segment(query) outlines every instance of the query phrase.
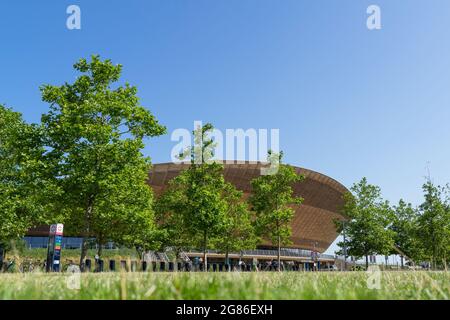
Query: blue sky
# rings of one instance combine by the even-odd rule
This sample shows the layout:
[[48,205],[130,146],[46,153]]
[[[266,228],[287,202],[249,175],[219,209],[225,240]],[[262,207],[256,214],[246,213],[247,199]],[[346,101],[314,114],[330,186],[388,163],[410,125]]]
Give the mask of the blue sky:
[[[23,113],[26,120],[36,122],[49,106],[40,101],[39,86],[44,83],[57,84],[74,80],[76,75],[70,66],[77,60],[95,53],[124,65],[123,79],[138,87],[141,100],[171,132],[177,128],[192,129],[194,119],[211,122],[219,129],[234,128],[279,128],[281,148],[285,153],[286,162],[318,171],[333,177],[348,187],[363,176],[381,187],[386,198],[396,203],[401,197],[417,205],[421,200],[421,189],[428,161],[433,180],[438,183],[450,182],[450,2],[446,0],[371,1],[234,0],[68,1],[53,0],[44,2],[16,1],[1,1],[0,38],[2,45],[0,52],[0,101]],[[155,163],[169,161],[174,142],[167,136],[149,140],[145,151]],[[381,7],[382,30],[369,31],[366,27],[366,9],[372,3]],[[66,29],[66,8],[72,4],[80,5],[82,15],[82,30]]]

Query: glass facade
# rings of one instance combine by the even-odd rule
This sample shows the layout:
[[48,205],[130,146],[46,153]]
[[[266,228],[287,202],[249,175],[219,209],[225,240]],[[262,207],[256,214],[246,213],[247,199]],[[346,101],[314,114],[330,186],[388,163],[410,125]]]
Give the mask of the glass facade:
[[[27,236],[22,239],[25,241],[27,248],[47,248],[48,242],[48,237],[31,236]],[[61,245],[63,249],[80,249],[82,245],[82,237],[63,237],[62,240],[62,245]],[[116,249],[117,247],[113,242],[109,242],[102,248],[109,249]],[[98,247],[96,243],[95,244],[95,239],[90,239],[90,243],[89,248],[93,249]]]
[[[24,237],[24,240],[26,244],[27,248],[47,248],[48,242],[48,237]],[[81,248],[82,240],[82,238],[74,237],[63,237],[62,240],[62,248],[65,249],[77,249]]]

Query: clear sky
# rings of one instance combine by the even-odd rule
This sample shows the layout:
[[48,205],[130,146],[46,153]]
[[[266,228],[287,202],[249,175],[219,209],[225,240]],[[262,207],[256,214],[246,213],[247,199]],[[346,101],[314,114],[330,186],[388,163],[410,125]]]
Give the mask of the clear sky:
[[[415,204],[421,203],[421,189],[428,162],[433,181],[443,184],[450,181],[450,0],[342,0],[338,1],[308,0],[154,0],[102,1],[74,0],[16,1],[0,2],[0,102],[22,112],[26,120],[37,122],[48,106],[40,101],[39,86],[44,83],[57,84],[74,80],[75,74],[70,66],[79,58],[97,54],[124,65],[123,79],[138,87],[142,101],[171,132],[177,128],[192,129],[194,119],[211,122],[221,130],[237,128],[280,129],[280,141],[286,162],[318,171],[335,178],[347,187],[364,176],[382,188],[384,196],[394,203],[401,197]],[[168,135],[149,141],[145,152],[152,157],[154,163],[170,161],[170,151],[175,144]],[[66,9],[71,3],[81,7],[81,30],[67,30],[66,25]],[[367,7],[372,4],[380,5],[382,29],[369,31],[366,26]]]

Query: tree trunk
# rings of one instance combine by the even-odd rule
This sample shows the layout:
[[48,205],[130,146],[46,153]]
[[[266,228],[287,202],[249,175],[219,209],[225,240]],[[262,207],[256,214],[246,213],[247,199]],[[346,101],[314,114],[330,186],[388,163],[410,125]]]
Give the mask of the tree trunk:
[[204,272],[207,272],[207,233],[208,232],[204,231],[203,248],[203,258]]
[[404,258],[402,254],[401,256],[401,269],[405,268],[404,267]]
[[144,260],[144,255],[146,250],[143,248],[141,248],[137,246],[135,246],[135,251],[136,249],[137,255],[141,258],[139,259]]
[[227,249],[225,253],[225,264],[229,264],[229,250]]
[[88,238],[90,234],[90,221],[93,210],[94,202],[94,196],[90,195],[88,199],[87,208],[86,206],[85,215],[85,233],[83,237],[83,241],[80,258],[80,268],[84,270],[84,261],[86,257],[88,248]]
[[83,270],[84,268],[84,261],[86,257],[88,249],[88,239],[85,235],[83,238],[81,251],[80,262],[79,261],[80,269]]
[[365,260],[366,270],[368,270],[369,263],[368,256],[369,255],[365,255]]
[[278,235],[278,248],[277,252],[278,266],[277,265],[278,271],[281,271],[281,237],[282,236]]
[[98,244],[97,254],[99,258],[101,258],[102,252],[102,244],[100,241]]

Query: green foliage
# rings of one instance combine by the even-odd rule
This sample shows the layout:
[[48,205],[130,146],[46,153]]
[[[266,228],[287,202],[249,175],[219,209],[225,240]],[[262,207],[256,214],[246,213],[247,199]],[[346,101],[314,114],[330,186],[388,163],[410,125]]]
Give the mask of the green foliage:
[[155,203],[156,219],[157,224],[159,227],[161,239],[163,247],[171,247],[178,252],[192,248],[198,243],[195,236],[190,233],[189,221],[186,220],[185,211],[186,207],[185,206],[188,202],[186,191],[186,185],[179,183],[179,179],[172,179],[168,184],[167,188],[158,198]]
[[[367,179],[363,178],[360,182],[354,184],[351,188],[351,193],[345,194],[344,198],[345,202],[343,210],[343,214],[347,219],[346,223],[338,222],[337,225],[338,231],[345,232],[346,238],[347,254],[358,258],[366,256],[366,265],[369,255],[380,254],[386,255],[390,253],[394,244],[394,232],[388,228],[395,217],[388,202],[381,198],[381,191],[379,187],[374,185],[368,184]],[[341,242],[337,244],[343,249],[345,243]]]
[[248,205],[242,198],[243,195],[241,191],[236,190],[234,186],[228,183],[225,186],[224,196],[227,204],[226,215],[222,231],[216,238],[214,242],[214,247],[222,251],[227,257],[229,252],[255,248],[259,239],[255,233],[254,222],[254,218],[251,211],[248,209]]
[[449,186],[444,187],[436,186],[430,181],[423,185],[425,201],[419,206],[420,214],[417,220],[418,230],[418,238],[423,246],[425,255],[432,263],[435,268],[439,264],[444,265],[448,262],[450,255],[450,190]]
[[303,176],[297,174],[294,168],[281,163],[282,158],[282,154],[274,154],[269,151],[269,162],[274,156],[277,162],[276,166],[277,170],[271,174],[260,176],[252,181],[252,194],[249,200],[252,210],[256,212],[256,222],[257,234],[260,236],[270,238],[273,244],[278,246],[278,256],[280,252],[281,245],[286,245],[290,243],[291,229],[291,222],[295,212],[291,205],[298,205],[302,203],[303,198],[293,196],[293,185],[303,180]]
[[182,172],[170,182],[170,187],[162,199],[168,202],[164,206],[168,206],[182,225],[180,231],[183,231],[195,240],[199,238],[198,235],[201,234],[202,247],[206,250],[208,238],[211,234],[213,236],[222,230],[225,217],[226,207],[226,201],[223,196],[225,181],[223,175],[223,166],[217,163],[209,161],[209,155],[212,154],[213,142],[208,135],[213,129],[212,124],[206,124],[205,126],[197,128],[194,132],[195,142],[190,151],[185,153],[182,157],[186,158],[190,155],[191,163],[190,167]]
[[[202,127],[198,127],[194,132],[194,146],[181,155],[182,158],[190,157],[191,163],[188,169],[183,171],[169,183],[167,190],[159,198],[157,207],[159,224],[165,229],[167,244],[180,249],[187,246],[197,246],[202,248],[204,252],[204,259],[206,259],[206,249],[212,244],[217,243],[216,239],[232,229],[233,220],[237,210],[245,215],[241,219],[246,219],[244,207],[236,203],[241,196],[232,185],[226,182],[223,175],[223,166],[211,160],[213,154],[214,142],[209,136],[213,129],[212,124],[207,124]],[[228,245],[240,246],[244,243],[238,238],[231,240],[227,238]]]
[[42,155],[45,151],[42,147],[40,129],[34,125],[26,124],[19,113],[0,105],[0,244],[6,245],[9,241],[22,237],[29,228],[45,220],[45,206],[44,196],[49,187],[41,173],[43,168]]
[[225,185],[225,181],[223,175],[223,167],[216,163],[207,164],[205,163],[200,165],[194,164],[190,166],[190,168],[183,172],[176,178],[177,182],[186,187],[185,189],[187,202],[184,209],[185,221],[189,221],[189,230],[190,234],[195,235],[199,233],[207,236],[211,234],[215,235],[223,229],[226,215],[227,204],[223,194]]
[[97,56],[92,56],[91,62],[83,58],[73,67],[82,73],[73,84],[66,83],[61,86],[46,85],[41,87],[43,101],[50,103],[50,111],[42,117],[42,124],[45,134],[45,141],[47,150],[46,159],[48,167],[52,168],[54,182],[62,192],[52,200],[59,205],[55,209],[64,219],[68,233],[95,236],[100,244],[108,240],[113,240],[131,245],[148,246],[146,242],[152,238],[147,232],[137,232],[140,228],[147,231],[153,229],[152,192],[145,183],[151,160],[142,156],[141,150],[144,146],[143,139],[164,134],[165,130],[148,110],[139,104],[136,87],[126,85],[112,87],[120,79],[122,65],[113,65],[110,60],[103,61]]
[[[423,257],[423,252],[421,242],[418,238],[418,227],[417,222],[419,215],[418,211],[409,203],[407,203],[401,199],[398,205],[393,208],[395,214],[393,217],[393,221],[390,228],[394,233],[394,244],[396,248],[408,258],[416,263],[420,262]],[[393,254],[399,253],[394,249]]]

